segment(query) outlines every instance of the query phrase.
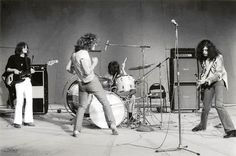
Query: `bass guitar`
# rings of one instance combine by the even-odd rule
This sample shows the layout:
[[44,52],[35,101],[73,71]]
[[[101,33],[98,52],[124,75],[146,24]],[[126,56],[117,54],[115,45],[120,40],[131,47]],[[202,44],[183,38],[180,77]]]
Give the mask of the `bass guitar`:
[[[3,76],[4,74],[7,76],[3,77],[2,77],[4,81],[7,86],[12,86],[16,84],[17,83],[23,82],[24,81],[26,77],[31,77],[31,75],[32,73],[28,71],[26,72],[20,72],[20,74],[8,73],[10,74],[6,73],[6,75],[4,72]],[[47,62],[47,64],[48,66],[52,66],[53,64],[58,63],[58,60],[51,60]]]

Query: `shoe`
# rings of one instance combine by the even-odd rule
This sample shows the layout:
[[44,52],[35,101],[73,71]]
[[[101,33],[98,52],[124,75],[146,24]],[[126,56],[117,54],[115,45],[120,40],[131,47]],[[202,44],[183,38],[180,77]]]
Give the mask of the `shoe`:
[[13,126],[16,128],[21,128],[21,125],[19,124],[15,124],[14,122]]
[[232,130],[228,132],[227,132],[225,136],[223,137],[225,138],[236,137],[236,130]]
[[30,126],[34,127],[35,125],[35,124],[31,122],[29,123],[25,123],[24,121],[23,125],[26,126]]
[[118,130],[116,129],[112,129],[112,135],[119,135]]
[[118,135],[119,134],[117,129],[116,126],[112,125],[111,127],[112,133],[112,135]]
[[72,135],[73,137],[77,137],[78,136],[80,132],[77,130],[75,130],[75,132],[74,130]]
[[203,126],[198,125],[191,130],[194,132],[203,130],[207,129],[202,127]]
[[7,100],[7,108],[11,109],[15,109],[14,102],[9,100]]
[[132,116],[129,120],[129,122],[133,123],[138,121]]

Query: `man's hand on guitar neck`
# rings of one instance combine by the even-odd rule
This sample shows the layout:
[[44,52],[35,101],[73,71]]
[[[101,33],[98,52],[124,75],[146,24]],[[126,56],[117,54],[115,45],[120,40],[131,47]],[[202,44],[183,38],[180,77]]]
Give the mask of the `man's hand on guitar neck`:
[[35,73],[35,69],[33,68],[30,69],[31,74]]

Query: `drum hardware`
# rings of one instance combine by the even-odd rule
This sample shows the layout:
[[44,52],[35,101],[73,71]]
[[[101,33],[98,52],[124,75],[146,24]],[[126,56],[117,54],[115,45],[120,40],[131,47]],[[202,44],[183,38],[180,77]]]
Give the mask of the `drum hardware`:
[[110,42],[108,39],[105,45],[105,50],[106,50],[108,46],[113,46],[126,47],[131,47],[144,49],[145,48],[151,48],[151,46],[147,45],[129,45],[117,44],[108,43]]
[[[155,130],[149,126],[147,126],[147,120],[145,114],[145,100],[148,103],[147,97],[145,93],[145,83],[143,83],[142,92],[142,97],[143,113],[143,121],[138,125],[140,126],[136,129],[137,131],[148,132]],[[143,82],[147,82],[145,80],[144,69],[145,69],[144,67],[148,68],[149,66],[150,65],[146,66],[144,64],[145,62],[144,57],[145,59],[144,54],[144,49],[146,48],[150,48],[150,46],[136,46],[139,47],[141,49],[142,59],[142,66],[140,66],[139,68],[141,67],[142,71],[142,76]],[[136,67],[135,69],[137,69]],[[149,124],[150,126],[150,123]]]
[[[161,68],[162,64],[168,60],[169,58],[168,56],[166,59],[159,63],[153,68],[146,73],[144,77],[146,77],[153,71],[158,67],[159,67],[159,82],[160,86],[162,86],[162,82],[161,79],[162,81],[161,72]],[[161,115],[160,128],[162,126],[163,120],[163,110],[162,112],[163,108],[162,110],[163,102],[163,101],[161,89],[159,89],[160,93],[159,91],[160,99],[159,97],[160,103]],[[149,93],[148,96],[148,97],[153,95]]]
[[[122,127],[130,127],[132,129],[137,128],[140,124],[141,123],[140,118],[141,114],[140,107],[137,107],[136,102],[134,102],[138,99],[141,99],[141,97],[138,97],[132,98],[132,96],[128,96],[126,97],[122,97],[122,99],[124,102],[124,104],[126,108],[126,116],[122,123],[121,124]],[[131,106],[132,108],[132,119],[129,118],[129,110],[128,112],[130,105],[133,105]]]
[[[129,45],[113,44],[109,43],[109,39],[106,44],[106,49],[109,46],[113,46],[128,47],[140,48],[141,49],[142,59],[142,66],[138,68],[135,68],[135,70],[142,69],[142,74],[144,79],[143,80],[145,83],[144,71],[145,68],[144,67],[148,68],[150,66],[148,65],[149,66],[144,66],[144,61],[145,63],[144,56],[144,49],[146,48],[150,48],[150,46],[146,45]],[[139,126],[137,130],[140,131],[153,131],[153,129],[149,127],[146,126],[145,108],[145,99],[147,102],[147,96],[145,94],[145,84],[144,82],[143,84],[142,92],[143,96],[142,94],[143,100],[143,121]]]

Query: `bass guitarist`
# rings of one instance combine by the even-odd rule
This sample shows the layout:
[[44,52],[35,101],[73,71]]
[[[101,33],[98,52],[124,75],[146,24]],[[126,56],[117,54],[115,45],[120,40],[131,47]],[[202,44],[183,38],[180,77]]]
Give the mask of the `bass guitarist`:
[[[5,79],[7,80],[11,79],[12,82],[7,82],[7,84],[11,85],[15,85],[16,95],[16,105],[15,109],[14,122],[13,126],[16,128],[21,128],[22,123],[24,124],[22,125],[29,126],[35,126],[33,123],[33,118],[32,97],[32,90],[31,77],[31,73],[34,73],[35,71],[31,66],[31,59],[27,56],[29,51],[27,43],[23,42],[19,42],[16,47],[15,50],[15,54],[9,57],[6,67],[6,72],[11,74]],[[24,118],[23,123],[22,120],[22,110],[24,102],[25,97],[26,101],[24,112]],[[11,78],[8,77],[11,76]]]
[[205,130],[207,127],[207,121],[209,112],[211,108],[213,97],[215,102],[215,107],[217,111],[218,115],[223,126],[226,134],[223,138],[236,137],[236,131],[234,127],[233,123],[228,113],[224,107],[223,102],[223,95],[224,87],[228,88],[227,72],[226,71],[224,66],[223,57],[222,55],[212,42],[209,40],[203,40],[198,44],[197,49],[197,54],[198,60],[199,60],[203,70],[202,71],[201,79],[198,82],[199,86],[203,87],[204,91],[203,103],[203,107],[201,115],[201,120],[199,124],[191,130],[194,131],[198,131]]

